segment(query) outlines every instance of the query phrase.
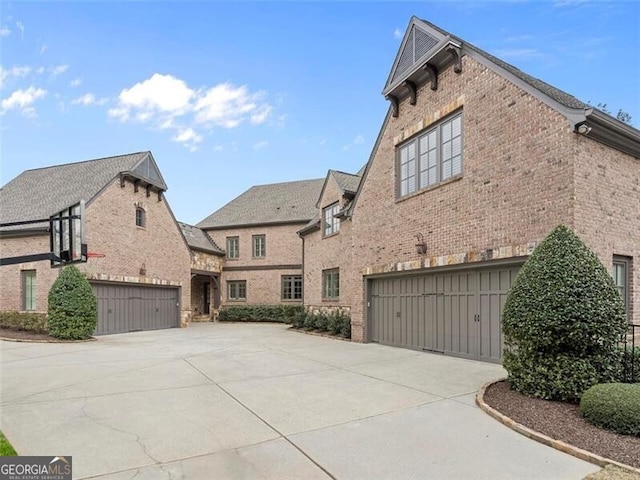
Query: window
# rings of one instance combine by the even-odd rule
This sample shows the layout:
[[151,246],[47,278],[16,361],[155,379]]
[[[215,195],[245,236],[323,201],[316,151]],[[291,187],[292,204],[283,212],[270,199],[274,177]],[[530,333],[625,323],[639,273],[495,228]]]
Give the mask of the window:
[[613,270],[612,274],[615,285],[623,300],[628,317],[630,318],[630,278],[632,261],[631,257],[627,257],[614,255],[613,260]]
[[36,311],[36,270],[21,270],[22,286],[22,306],[23,310],[28,311]]
[[337,216],[340,210],[338,202],[323,209],[323,236],[327,236],[338,233],[340,228],[340,220]]
[[302,278],[299,274],[294,276],[282,276],[282,300],[302,300]]
[[140,207],[138,207],[137,206],[135,215],[136,226],[139,227],[143,227],[143,229],[146,225],[146,213],[144,209]]
[[265,235],[252,235],[252,254],[254,258],[261,258],[266,256],[266,239]]
[[399,148],[398,169],[398,196],[402,197],[442,182],[454,176],[462,173],[462,112],[434,127]]
[[323,280],[322,283],[322,299],[335,299],[339,298],[339,269],[332,269],[330,270],[324,270],[322,273]]
[[236,237],[226,237],[226,257],[229,259],[235,259],[239,258],[239,237],[235,236]]
[[240,281],[227,281],[228,296],[228,300],[242,301],[246,300],[246,283],[245,279]]

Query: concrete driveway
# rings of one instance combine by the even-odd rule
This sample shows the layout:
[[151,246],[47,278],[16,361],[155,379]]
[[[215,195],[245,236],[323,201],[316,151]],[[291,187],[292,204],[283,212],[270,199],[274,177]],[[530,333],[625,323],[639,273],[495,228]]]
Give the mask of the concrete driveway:
[[36,344],[0,342],[1,368],[1,428],[21,455],[73,455],[74,478],[145,479],[347,479],[540,478],[579,479],[599,468],[520,436],[484,414],[474,404],[474,394],[485,381],[505,375],[499,366],[372,344],[363,345],[301,334],[280,325],[194,324],[190,328],[105,336],[94,342],[78,344]]

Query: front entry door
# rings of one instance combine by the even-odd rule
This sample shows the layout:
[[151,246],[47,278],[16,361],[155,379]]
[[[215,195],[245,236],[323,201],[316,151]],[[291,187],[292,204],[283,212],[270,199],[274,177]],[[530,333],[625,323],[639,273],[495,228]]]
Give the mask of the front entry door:
[[203,312],[206,316],[210,314],[210,284],[209,282],[205,282],[204,284],[203,282]]

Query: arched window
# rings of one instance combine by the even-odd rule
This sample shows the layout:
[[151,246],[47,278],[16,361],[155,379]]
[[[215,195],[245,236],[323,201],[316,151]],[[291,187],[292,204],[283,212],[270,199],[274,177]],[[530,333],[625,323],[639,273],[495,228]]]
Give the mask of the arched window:
[[137,207],[136,210],[136,217],[135,215],[136,226],[145,228],[146,224],[146,213],[144,209],[140,207]]

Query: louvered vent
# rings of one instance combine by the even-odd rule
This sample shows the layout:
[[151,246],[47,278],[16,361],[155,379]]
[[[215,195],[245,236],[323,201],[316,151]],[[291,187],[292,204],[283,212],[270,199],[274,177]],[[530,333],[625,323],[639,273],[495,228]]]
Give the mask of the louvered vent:
[[401,54],[392,79],[391,82],[395,82],[398,78],[402,77],[406,71],[410,69],[416,62],[418,60],[438,43],[438,39],[412,26],[404,49]]

